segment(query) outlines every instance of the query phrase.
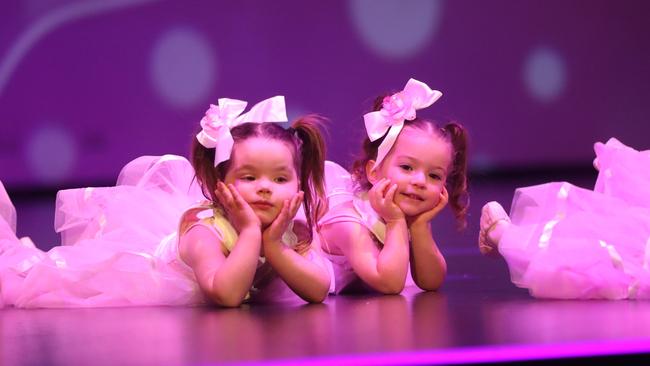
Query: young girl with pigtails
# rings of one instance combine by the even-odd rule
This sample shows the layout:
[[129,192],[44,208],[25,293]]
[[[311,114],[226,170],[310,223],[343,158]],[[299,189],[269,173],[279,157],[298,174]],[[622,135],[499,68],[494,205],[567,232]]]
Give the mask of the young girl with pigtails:
[[[0,198],[0,305],[22,307],[78,307],[216,304],[231,307],[246,301],[284,300],[296,295],[308,302],[322,302],[327,295],[331,281],[327,263],[319,254],[318,245],[313,245],[312,228],[324,207],[323,166],[325,147],[319,128],[323,119],[314,115],[298,118],[288,130],[273,122],[286,122],[284,98],[279,96],[258,103],[245,114],[246,102],[232,99],[221,99],[207,111],[193,147],[191,164],[184,158],[172,155],[139,157],[122,168],[117,186],[63,190],[58,193],[55,226],[62,239],[62,245],[45,252],[35,247],[29,238],[17,238],[15,232],[15,211],[3,188]],[[301,205],[305,213],[303,221],[293,220]]]
[[[410,78],[403,91],[376,99],[373,111],[363,116],[368,136],[363,143],[362,155],[354,164],[350,175],[340,167],[329,162],[326,167],[328,197],[330,201],[329,211],[319,222],[322,250],[331,261],[334,280],[333,293],[350,292],[369,289],[386,294],[400,293],[405,285],[409,269],[414,283],[423,290],[434,290],[440,287],[446,275],[446,262],[435,240],[429,224],[449,202],[460,227],[464,227],[468,204],[467,179],[467,131],[458,123],[450,123],[441,127],[434,121],[416,116],[416,111],[431,106],[443,94],[418,81]],[[353,190],[346,200],[345,191]]]
[[[180,230],[180,254],[185,263],[191,266],[204,293],[221,305],[238,306],[253,288],[256,292],[275,275],[307,302],[322,302],[328,293],[330,278],[323,261],[318,260],[317,248],[312,247],[312,230],[318,214],[323,208],[323,168],[325,145],[319,130],[320,117],[312,115],[297,119],[288,130],[274,123],[243,123],[232,127],[230,113],[236,102],[220,100],[220,106],[211,108],[202,122],[203,129],[198,135],[193,147],[192,163],[204,193],[220,210],[207,220],[201,220],[197,214],[201,211],[190,210],[183,217]],[[293,219],[303,202],[306,222],[294,224]],[[234,238],[237,232],[236,240],[224,234],[230,232]],[[218,220],[217,215],[228,220]]]

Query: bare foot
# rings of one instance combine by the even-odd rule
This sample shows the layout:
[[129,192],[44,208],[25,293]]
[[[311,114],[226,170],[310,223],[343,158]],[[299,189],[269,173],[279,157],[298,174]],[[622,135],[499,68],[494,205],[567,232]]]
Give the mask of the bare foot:
[[509,217],[501,205],[495,201],[491,201],[484,205],[482,209],[480,221],[480,228],[478,242],[480,252],[485,255],[496,255],[499,242],[506,229],[510,226],[511,222]]

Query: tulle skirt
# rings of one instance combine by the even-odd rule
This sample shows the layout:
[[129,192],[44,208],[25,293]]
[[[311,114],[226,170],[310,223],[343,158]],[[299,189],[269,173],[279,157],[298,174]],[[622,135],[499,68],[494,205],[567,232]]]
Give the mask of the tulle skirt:
[[61,245],[46,252],[39,249],[27,238],[18,239],[15,234],[15,211],[3,188],[0,196],[0,300],[5,306],[30,307],[79,307],[201,304],[205,302],[191,269],[179,259],[177,247],[177,228],[182,212],[204,199],[194,177],[194,171],[186,159],[178,156],[166,155],[162,156],[143,156],[126,165],[121,172],[116,186],[62,190],[57,194],[55,220],[55,230],[61,234]]
[[506,230],[499,244],[499,250],[508,264],[512,281],[517,285],[528,289],[533,296],[544,298],[583,299],[650,299],[650,274],[648,266],[650,259],[650,153],[634,150],[611,138],[606,144],[598,143],[595,147],[597,157],[595,163],[600,171],[594,191],[586,189],[564,182],[557,182],[517,189],[511,207],[512,226]]

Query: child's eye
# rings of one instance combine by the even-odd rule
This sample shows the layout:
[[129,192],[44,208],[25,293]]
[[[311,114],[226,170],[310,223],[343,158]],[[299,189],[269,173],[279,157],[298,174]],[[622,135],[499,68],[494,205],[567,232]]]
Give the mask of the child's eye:
[[429,177],[435,180],[439,180],[442,178],[439,175],[435,174],[433,174],[433,173],[429,175]]
[[242,180],[247,181],[254,181],[255,179],[255,177],[253,176],[245,176],[241,177]]
[[408,171],[412,171],[414,169],[409,165],[403,164],[399,166],[402,170]]
[[277,179],[276,177],[276,182],[279,183],[285,183],[289,180],[285,177],[278,177]]

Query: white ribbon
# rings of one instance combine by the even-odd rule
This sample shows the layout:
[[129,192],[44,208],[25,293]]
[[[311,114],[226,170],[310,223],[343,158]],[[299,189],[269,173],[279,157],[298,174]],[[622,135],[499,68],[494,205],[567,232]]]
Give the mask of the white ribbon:
[[431,105],[441,97],[442,93],[437,90],[432,90],[424,83],[414,79],[410,79],[402,91],[384,98],[383,105],[381,110],[368,113],[364,115],[364,122],[368,136],[371,141],[375,141],[388,133],[378,148],[377,157],[373,169],[378,167],[393,146],[404,125],[405,120],[412,120],[416,118],[416,110],[425,108]]
[[218,100],[218,105],[211,105],[206,114],[201,121],[202,130],[196,136],[197,140],[206,148],[215,148],[215,154],[214,167],[230,158],[234,142],[230,130],[234,127],[247,122],[253,122],[257,123],[268,122],[285,122],[288,120],[286,114],[285,101],[283,96],[276,96],[259,102],[255,105],[246,113],[242,114],[247,105],[247,102],[234,99],[222,98]]

